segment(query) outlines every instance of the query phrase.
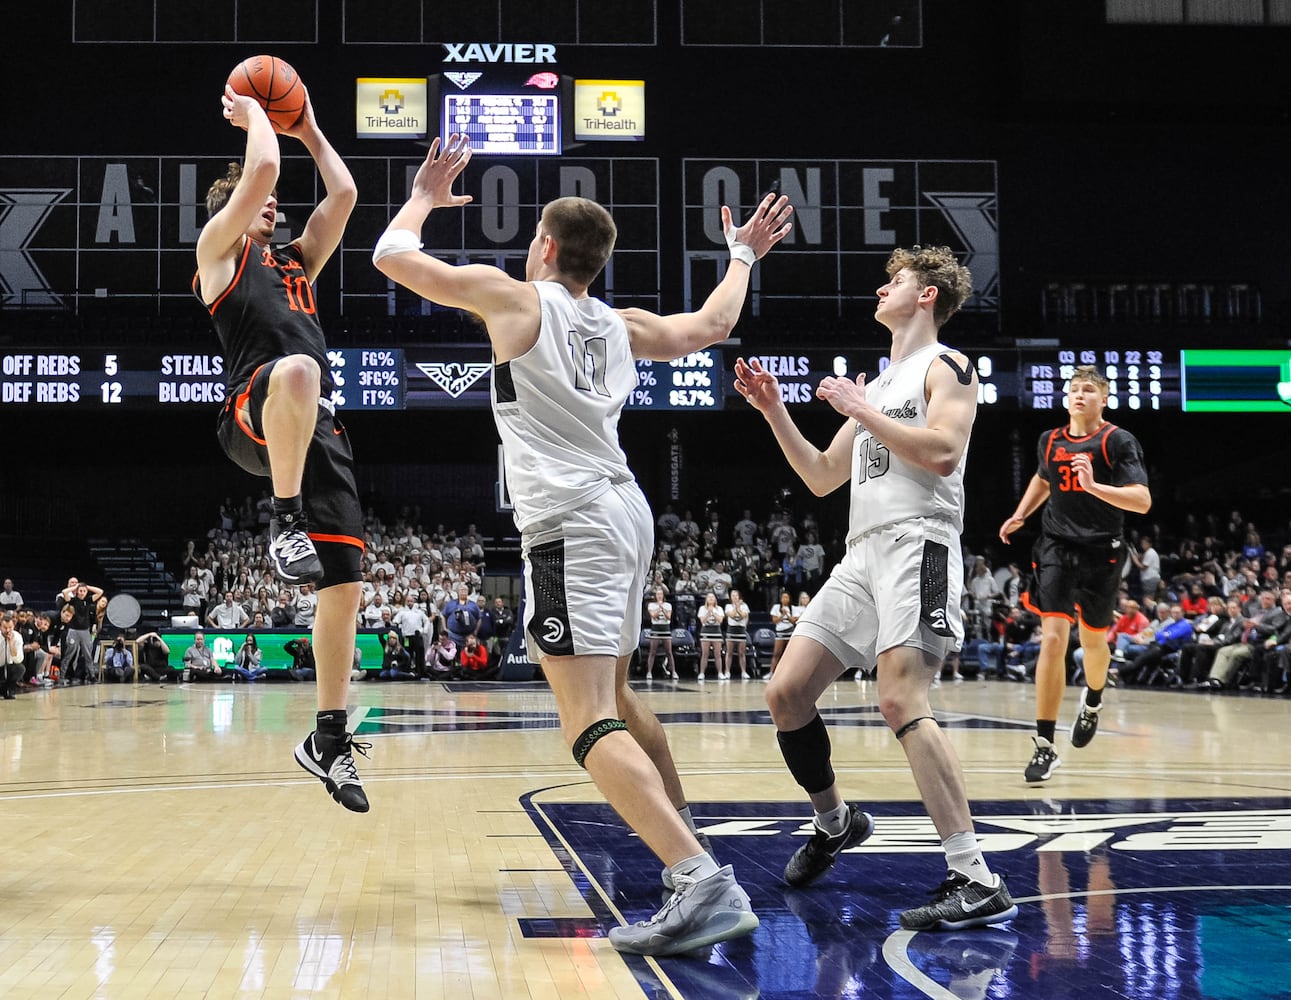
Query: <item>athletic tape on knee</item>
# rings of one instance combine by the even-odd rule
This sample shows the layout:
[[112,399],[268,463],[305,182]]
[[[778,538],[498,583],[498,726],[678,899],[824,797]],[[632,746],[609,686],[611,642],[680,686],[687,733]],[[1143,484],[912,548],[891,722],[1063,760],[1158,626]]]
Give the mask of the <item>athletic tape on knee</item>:
[[800,786],[810,795],[825,791],[835,783],[835,776],[831,764],[831,742],[825,725],[818,712],[810,723],[799,729],[791,731],[777,731],[777,738],[782,754],[791,773]]
[[925,720],[936,721],[935,717],[929,716],[924,717],[919,717],[907,723],[895,732],[895,738],[899,741],[909,732],[917,728],[919,723]]
[[581,767],[585,767],[585,761],[594,745],[603,737],[615,731],[627,731],[627,725],[623,720],[606,718],[598,721],[587,727],[574,743],[573,750],[573,756],[577,764]]

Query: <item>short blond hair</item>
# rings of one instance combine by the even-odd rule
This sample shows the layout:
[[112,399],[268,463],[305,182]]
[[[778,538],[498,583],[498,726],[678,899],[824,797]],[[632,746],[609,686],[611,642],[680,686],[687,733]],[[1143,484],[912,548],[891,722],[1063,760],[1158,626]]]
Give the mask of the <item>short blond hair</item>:
[[925,247],[916,244],[908,249],[898,248],[893,250],[885,266],[886,273],[891,278],[904,269],[909,269],[916,277],[921,287],[934,286],[938,292],[933,311],[934,324],[940,329],[973,293],[972,275],[968,268],[960,264],[948,246]]

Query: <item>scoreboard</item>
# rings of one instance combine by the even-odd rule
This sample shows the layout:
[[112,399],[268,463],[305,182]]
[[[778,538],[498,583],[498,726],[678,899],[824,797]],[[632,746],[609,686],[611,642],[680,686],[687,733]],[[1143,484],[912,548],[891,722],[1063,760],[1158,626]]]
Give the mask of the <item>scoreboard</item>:
[[[52,352],[47,348],[4,348],[0,354],[0,406],[166,409],[222,405],[227,395],[224,361],[219,353],[184,353],[145,348]],[[340,349],[327,351],[333,387],[331,401],[339,410],[400,410],[404,408],[404,359],[402,349]]]
[[[1109,380],[1108,411],[1205,412],[1253,410],[1291,411],[1291,350],[1194,351],[1154,347],[1090,348],[1030,345],[986,350],[963,347],[979,378],[978,401],[983,410],[1062,410],[1071,374],[1080,365],[1095,365]],[[155,409],[211,407],[223,404],[227,393],[223,358],[219,354],[136,347],[86,349],[39,347],[0,347],[0,408]],[[780,382],[781,396],[789,407],[819,405],[814,392],[824,376],[873,378],[890,364],[885,350],[876,347],[838,350],[808,349],[770,353],[717,346],[671,361],[636,361],[638,382],[627,403],[627,410],[710,411],[746,407],[733,388],[736,356],[755,358]],[[376,347],[333,349],[328,352],[335,407],[344,410],[488,409],[493,364],[487,344],[441,345],[408,344],[400,348]]]

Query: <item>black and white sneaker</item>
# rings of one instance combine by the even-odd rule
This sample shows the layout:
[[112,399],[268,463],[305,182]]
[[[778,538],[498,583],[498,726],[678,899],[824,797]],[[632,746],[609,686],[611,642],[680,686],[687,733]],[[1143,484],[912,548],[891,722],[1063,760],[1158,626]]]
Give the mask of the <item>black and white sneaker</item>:
[[1023,772],[1028,783],[1035,783],[1047,780],[1060,765],[1061,761],[1053,747],[1052,741],[1039,736],[1032,737],[1036,747],[1032,759]]
[[1087,706],[1086,699],[1088,692],[1087,688],[1082,691],[1080,706],[1080,710],[1072,725],[1070,739],[1072,746],[1082,748],[1088,745],[1094,737],[1098,728],[1099,716],[1102,705],[1092,708]]
[[[712,847],[711,841],[706,834],[696,831],[695,836],[704,852],[716,860]],[[675,889],[671,868],[665,865],[662,869],[661,874],[661,880],[665,889],[670,891]]]
[[848,826],[841,835],[832,836],[817,827],[809,841],[796,851],[787,864],[784,873],[784,881],[790,886],[801,886],[810,883],[834,865],[840,852],[864,842],[874,831],[874,823],[872,816],[853,805],[849,805]]
[[303,516],[298,516],[289,522],[271,518],[269,532],[271,540],[268,547],[268,555],[279,578],[289,583],[296,584],[320,580],[323,575],[323,568],[314,544],[307,534],[307,526]]
[[952,931],[1001,923],[1017,915],[1018,909],[1010,897],[1003,876],[997,874],[995,886],[989,886],[972,880],[959,872],[949,871],[946,880],[933,892],[930,904],[904,911],[900,916],[901,926],[907,930],[920,931],[944,930]]
[[369,803],[357,773],[353,756],[353,750],[366,757],[371,744],[353,741],[352,734],[346,733],[336,751],[330,753],[322,751],[319,746],[317,732],[312,732],[295,750],[295,759],[300,766],[321,780],[334,800],[350,811],[362,813],[369,811]]

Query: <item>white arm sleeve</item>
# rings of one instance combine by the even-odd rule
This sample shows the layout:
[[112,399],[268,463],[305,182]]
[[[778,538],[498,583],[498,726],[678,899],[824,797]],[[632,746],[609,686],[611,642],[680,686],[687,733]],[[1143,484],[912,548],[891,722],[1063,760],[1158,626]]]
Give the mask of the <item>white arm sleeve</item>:
[[386,256],[421,250],[423,245],[420,241],[417,234],[405,229],[389,229],[382,234],[377,242],[373,252],[372,259],[374,265]]

